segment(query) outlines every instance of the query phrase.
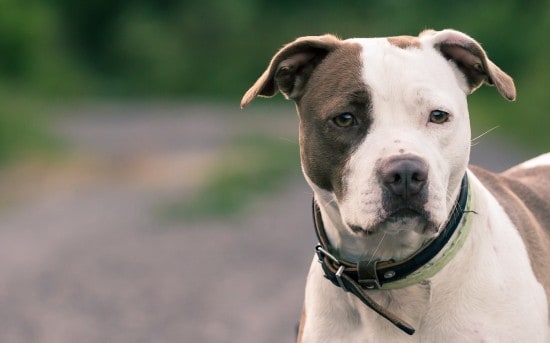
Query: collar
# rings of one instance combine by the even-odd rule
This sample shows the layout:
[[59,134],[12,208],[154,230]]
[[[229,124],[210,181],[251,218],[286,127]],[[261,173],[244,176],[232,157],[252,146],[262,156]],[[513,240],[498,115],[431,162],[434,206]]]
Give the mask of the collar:
[[[364,290],[383,290],[401,288],[418,283],[433,276],[449,262],[463,244],[471,226],[471,216],[463,215],[470,212],[473,207],[473,201],[469,186],[467,175],[465,174],[462,180],[459,197],[450,217],[441,233],[435,238],[428,242],[412,255],[404,260],[398,261],[391,260],[383,261],[361,261],[354,263],[336,258],[331,252],[330,244],[322,220],[319,206],[313,200],[313,215],[315,229],[319,242],[315,249],[326,277],[334,284],[355,295],[362,301],[371,308],[408,334],[413,334],[415,329],[386,311],[371,300]],[[452,242],[448,244],[453,236],[455,237]]]

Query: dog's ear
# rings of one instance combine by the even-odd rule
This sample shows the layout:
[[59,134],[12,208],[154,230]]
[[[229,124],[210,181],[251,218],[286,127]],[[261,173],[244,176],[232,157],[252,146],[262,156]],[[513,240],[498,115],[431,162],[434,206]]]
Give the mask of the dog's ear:
[[272,59],[267,69],[250,89],[246,92],[241,101],[241,108],[243,108],[251,102],[256,96],[269,97],[273,96],[279,91],[288,99],[296,100],[300,98],[303,92],[308,79],[314,69],[329,53],[337,48],[341,44],[341,40],[334,36],[329,34],[321,36],[312,36],[302,37],[284,46]]
[[511,101],[515,100],[516,96],[516,89],[512,78],[492,62],[488,58],[486,53],[479,43],[467,35],[457,31],[449,29],[437,32],[431,30],[422,32],[420,36],[422,40],[427,39],[431,41],[435,49],[439,50],[443,56],[449,60],[452,60],[464,75],[468,83],[470,94],[484,83],[490,85],[494,85],[502,96]]

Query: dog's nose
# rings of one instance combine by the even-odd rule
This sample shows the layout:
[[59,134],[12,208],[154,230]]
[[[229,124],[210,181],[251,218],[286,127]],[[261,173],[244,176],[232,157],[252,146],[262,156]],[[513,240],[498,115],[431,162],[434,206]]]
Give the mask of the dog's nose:
[[380,178],[383,185],[393,194],[400,197],[404,200],[407,200],[411,197],[420,193],[427,182],[428,174],[428,166],[422,159],[412,156],[398,156],[400,157],[390,158],[382,162],[380,169]]

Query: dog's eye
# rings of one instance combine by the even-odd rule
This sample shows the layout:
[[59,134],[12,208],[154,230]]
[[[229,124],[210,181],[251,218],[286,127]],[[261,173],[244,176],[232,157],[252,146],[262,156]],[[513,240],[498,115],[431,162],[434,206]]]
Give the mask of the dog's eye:
[[355,119],[354,115],[348,112],[346,112],[338,115],[332,119],[333,123],[337,126],[343,128],[348,128],[357,124],[356,117]]
[[448,121],[449,117],[449,113],[446,112],[441,110],[434,110],[430,112],[429,121],[432,123],[438,124],[442,124]]

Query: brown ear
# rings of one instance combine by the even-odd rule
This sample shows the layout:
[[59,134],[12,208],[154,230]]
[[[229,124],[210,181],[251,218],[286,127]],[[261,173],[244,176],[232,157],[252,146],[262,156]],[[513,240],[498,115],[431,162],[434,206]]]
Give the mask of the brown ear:
[[341,40],[332,35],[325,35],[321,36],[309,36],[299,38],[293,42],[286,45],[273,57],[267,69],[250,89],[246,92],[241,101],[241,108],[247,106],[256,96],[269,97],[273,96],[279,91],[288,99],[296,100],[300,98],[303,93],[304,88],[311,73],[320,62],[330,52],[336,49],[341,44]]
[[426,31],[421,34],[421,38],[428,36],[427,39],[431,40],[434,47],[441,52],[444,57],[454,62],[464,75],[468,83],[470,94],[484,83],[490,85],[494,85],[502,96],[511,101],[515,100],[516,96],[516,89],[512,78],[492,62],[488,58],[485,52],[479,43],[465,34],[454,30],[444,30],[439,32],[431,31]]

